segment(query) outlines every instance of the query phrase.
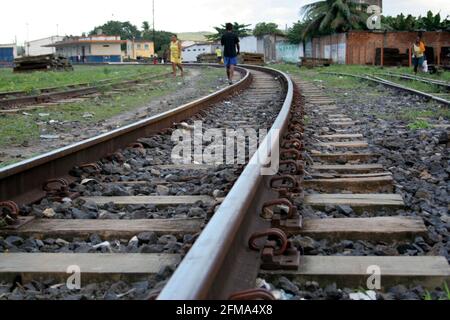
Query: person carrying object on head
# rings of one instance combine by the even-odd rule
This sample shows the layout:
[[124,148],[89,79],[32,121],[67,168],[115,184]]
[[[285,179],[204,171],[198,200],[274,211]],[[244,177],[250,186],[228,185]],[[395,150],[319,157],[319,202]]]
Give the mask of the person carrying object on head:
[[237,57],[240,53],[240,48],[239,39],[237,35],[233,31],[233,25],[230,23],[226,23],[226,30],[225,34],[221,37],[221,44],[224,48],[223,53],[224,59],[224,63],[227,70],[227,74],[229,83],[231,86],[233,83],[233,79],[235,67],[237,65],[238,59]]
[[424,42],[422,41],[420,36],[418,36],[412,48],[413,50],[413,59],[414,73],[417,74],[419,67],[422,68],[424,64],[425,60],[425,51],[426,51]]

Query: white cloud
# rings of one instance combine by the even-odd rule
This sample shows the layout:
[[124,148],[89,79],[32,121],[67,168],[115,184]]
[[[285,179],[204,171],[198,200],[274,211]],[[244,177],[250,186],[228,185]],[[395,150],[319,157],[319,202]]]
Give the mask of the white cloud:
[[[26,23],[29,23],[29,39],[35,39],[56,34],[57,24],[61,35],[68,34],[78,35],[83,32],[87,32],[110,19],[121,20],[128,20],[140,26],[143,20],[152,21],[152,0],[136,0],[127,2],[122,0],[79,0],[75,1],[27,0],[22,0],[18,11],[18,3],[11,1],[4,1],[1,6],[0,17],[0,43],[13,42],[16,35],[20,43],[27,39],[27,30]],[[156,0],[156,28],[177,32],[190,31],[203,31],[212,30],[214,26],[230,21],[253,24],[264,21],[274,21],[284,28],[286,24],[290,25],[299,19],[299,13],[301,6],[315,1],[309,0],[300,1],[286,0],[184,0],[170,1],[164,0]],[[406,13],[423,14],[429,9],[436,12],[440,10],[443,17],[450,13],[450,0],[384,0],[385,13],[390,14]]]

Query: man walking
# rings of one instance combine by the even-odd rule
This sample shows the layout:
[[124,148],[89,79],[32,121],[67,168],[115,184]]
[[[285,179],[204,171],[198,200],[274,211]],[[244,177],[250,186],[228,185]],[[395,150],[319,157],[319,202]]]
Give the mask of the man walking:
[[237,63],[237,57],[240,53],[240,49],[239,40],[238,36],[233,32],[233,25],[230,23],[226,23],[226,33],[222,36],[221,43],[224,48],[223,52],[224,58],[224,63],[226,67],[229,83],[231,86],[233,82],[234,70]]

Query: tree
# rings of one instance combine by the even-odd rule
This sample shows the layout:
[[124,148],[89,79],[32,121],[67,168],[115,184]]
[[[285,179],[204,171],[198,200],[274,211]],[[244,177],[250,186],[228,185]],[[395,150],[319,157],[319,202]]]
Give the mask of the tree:
[[165,31],[155,31],[155,36],[153,39],[153,31],[143,31],[143,39],[146,40],[153,41],[155,45],[155,51],[160,57],[169,46],[171,40],[171,36],[175,33],[173,33]]
[[141,38],[141,33],[137,27],[128,21],[124,22],[118,21],[109,21],[101,26],[95,27],[93,31],[90,32],[90,35],[94,35],[98,33],[100,29],[104,35],[119,35],[122,40],[126,40],[139,39]]
[[150,25],[148,21],[144,21],[142,24],[142,26],[143,32],[147,32],[147,34],[150,30]]
[[282,32],[278,29],[278,25],[275,23],[267,23],[263,22],[256,24],[256,25],[253,31],[253,35],[257,37],[260,37],[265,35],[281,33]]
[[[250,29],[249,28],[250,24],[240,24],[236,22],[234,22],[233,27],[233,32],[239,37],[244,37],[250,35],[252,30]],[[219,26],[221,27],[214,27],[217,33],[211,35],[207,35],[206,38],[211,41],[219,41],[225,33],[226,31],[226,26],[224,25]]]
[[383,15],[381,22],[382,22],[382,26],[386,29],[396,31],[415,31],[417,28],[417,18],[409,14],[406,18],[403,14],[401,14],[394,17],[389,16],[385,17]]
[[302,35],[304,34],[304,31],[307,26],[309,22],[310,21],[298,21],[288,30],[287,37],[290,43],[294,44],[298,44],[305,40]]
[[364,11],[367,5],[357,3],[352,0],[326,0],[324,1],[319,1],[303,6],[301,10],[308,23],[303,31],[302,38],[311,37],[320,34],[329,34],[335,32],[344,32],[355,29],[364,29],[368,16]]
[[445,21],[445,20],[441,22],[441,16],[439,12],[435,15],[431,12],[433,11],[428,11],[426,16],[424,17],[419,17],[417,21],[417,25],[419,29],[422,29],[426,31],[432,31],[445,30],[447,26],[448,22],[449,21]]

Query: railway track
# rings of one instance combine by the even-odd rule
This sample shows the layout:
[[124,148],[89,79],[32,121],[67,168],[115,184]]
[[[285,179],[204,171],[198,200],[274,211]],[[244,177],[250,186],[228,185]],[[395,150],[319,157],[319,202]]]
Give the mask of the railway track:
[[446,105],[450,105],[450,98],[448,94],[442,95],[438,93],[429,93],[418,90],[405,86],[399,84],[376,76],[370,75],[356,75],[347,73],[325,72],[323,74],[338,76],[352,77],[355,78],[373,82],[404,91],[424,97],[440,103]]
[[39,94],[30,94],[26,91],[6,92],[0,92],[0,110],[8,110],[15,109],[19,107],[29,106],[52,102],[52,103],[56,102],[95,94],[105,89],[123,88],[170,75],[171,73],[158,74],[150,73],[145,73],[138,76],[140,78],[133,77],[130,79],[118,81],[118,79],[108,79],[97,81],[100,83],[94,86],[90,83],[82,83],[55,87],[43,88],[39,89]]
[[[0,232],[12,245],[13,252],[0,254],[0,279],[22,284],[31,279],[56,279],[48,285],[63,287],[69,266],[79,266],[82,283],[152,278],[142,292],[158,299],[274,299],[277,293],[256,287],[256,277],[271,279],[284,276],[301,280],[333,281],[356,287],[366,284],[368,267],[377,266],[382,270],[383,284],[415,283],[430,287],[438,286],[450,276],[448,262],[443,257],[363,257],[302,255],[301,245],[294,241],[298,235],[324,239],[360,239],[394,241],[427,233],[423,221],[397,217],[351,218],[317,220],[302,216],[304,208],[343,205],[366,210],[392,209],[403,206],[402,198],[392,192],[392,176],[372,160],[376,156],[364,150],[368,146],[351,118],[338,109],[333,100],[317,88],[298,79],[294,83],[287,75],[271,69],[256,67],[239,68],[242,80],[231,87],[176,109],[90,140],[0,170],[0,187],[4,221],[9,222]],[[171,136],[176,128],[187,134],[200,135],[195,126],[195,120],[202,121],[204,129],[271,129],[253,158],[245,157],[248,165],[221,165],[196,163],[192,164],[173,164]],[[309,139],[313,134],[303,121],[305,113],[315,121],[325,121],[337,131]],[[263,170],[276,159],[277,136],[281,136],[280,169],[277,175],[262,175]],[[116,296],[141,298],[138,287]],[[305,152],[331,146],[345,152]],[[15,202],[20,208],[25,217],[18,217]]]
[[403,79],[404,80],[408,80],[417,81],[428,84],[433,85],[435,85],[444,88],[448,90],[450,89],[450,83],[446,81],[429,78],[404,74],[395,73],[391,72],[388,72],[384,73],[380,73],[380,75],[385,76]]

